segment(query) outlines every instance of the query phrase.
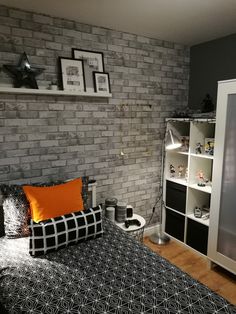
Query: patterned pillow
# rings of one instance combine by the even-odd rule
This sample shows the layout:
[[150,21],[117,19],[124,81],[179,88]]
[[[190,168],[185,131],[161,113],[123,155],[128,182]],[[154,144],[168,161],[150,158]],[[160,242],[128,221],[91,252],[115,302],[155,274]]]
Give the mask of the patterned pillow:
[[4,217],[5,233],[8,238],[17,238],[27,236],[29,235],[28,224],[28,211],[29,205],[23,190],[22,186],[18,185],[1,185],[1,189],[3,200],[2,205],[3,207]]
[[30,219],[29,227],[30,231],[29,254],[32,256],[37,256],[45,254],[65,247],[69,245],[75,244],[102,236],[103,232],[102,225],[102,209],[100,205],[99,206],[85,210],[76,212],[53,218],[37,223]]
[[[4,215],[4,228],[2,217],[0,217],[0,224],[1,236],[5,228],[5,234],[7,238],[18,238],[22,237],[29,236],[28,221],[30,217],[28,213],[29,205],[28,201],[23,190],[23,185],[11,185],[1,184],[0,188],[2,195],[2,204]],[[85,176],[81,178],[83,183],[82,190],[82,196],[85,210],[88,208],[88,187],[89,177]],[[49,186],[56,185],[64,183],[64,181],[54,181],[56,182],[42,183],[37,183],[32,185],[39,186]]]

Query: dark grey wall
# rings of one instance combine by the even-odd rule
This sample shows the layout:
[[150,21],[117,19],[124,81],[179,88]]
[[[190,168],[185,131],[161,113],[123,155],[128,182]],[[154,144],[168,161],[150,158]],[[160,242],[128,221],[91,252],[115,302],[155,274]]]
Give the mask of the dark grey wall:
[[195,108],[199,108],[206,93],[209,93],[212,97],[215,105],[216,104],[217,86],[217,81],[236,78],[236,34],[232,35],[215,40],[192,46],[190,50],[190,77],[189,100],[189,107]]

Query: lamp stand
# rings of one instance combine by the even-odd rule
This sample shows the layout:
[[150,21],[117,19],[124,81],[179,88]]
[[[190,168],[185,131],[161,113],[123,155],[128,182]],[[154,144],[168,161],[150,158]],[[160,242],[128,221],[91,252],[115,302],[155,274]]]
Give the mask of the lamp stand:
[[158,232],[154,234],[149,237],[150,241],[155,244],[159,245],[163,245],[167,244],[170,240],[170,238],[163,233],[162,232]]
[[162,213],[163,207],[162,209],[162,205],[161,203],[160,210],[160,221],[159,230],[150,236],[149,239],[150,239],[152,243],[160,245],[164,245],[168,243],[170,240],[170,238],[166,235],[163,233],[162,228]]
[[[170,240],[170,238],[162,232],[162,215],[163,205],[163,201],[161,198],[160,211],[160,221],[159,230],[150,236],[149,238],[153,244],[164,245],[168,243]],[[162,153],[161,170],[160,187],[161,197],[162,199],[163,187],[163,183],[164,169],[165,151],[165,138],[162,143]]]

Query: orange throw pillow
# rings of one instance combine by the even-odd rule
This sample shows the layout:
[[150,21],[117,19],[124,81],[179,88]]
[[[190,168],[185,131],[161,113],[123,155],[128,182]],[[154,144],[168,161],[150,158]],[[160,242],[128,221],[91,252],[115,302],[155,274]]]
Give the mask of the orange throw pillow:
[[30,204],[31,218],[37,223],[41,221],[59,216],[70,213],[75,211],[79,211],[84,209],[82,196],[82,182],[81,177],[63,184],[47,187],[23,186],[24,191],[28,200]]

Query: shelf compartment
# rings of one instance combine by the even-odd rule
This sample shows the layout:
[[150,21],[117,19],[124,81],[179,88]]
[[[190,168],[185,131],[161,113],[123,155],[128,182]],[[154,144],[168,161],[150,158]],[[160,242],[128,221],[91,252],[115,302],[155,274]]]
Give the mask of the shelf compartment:
[[202,224],[192,219],[187,218],[187,232],[186,243],[191,247],[204,254],[205,256],[207,253],[208,233],[208,226]]
[[190,184],[189,187],[196,190],[210,194],[212,193],[212,188],[211,186],[207,186],[207,185],[204,187],[198,186],[197,183],[193,183],[195,184]]
[[214,157],[213,155],[203,154],[199,154],[191,153],[190,155],[194,157],[201,158],[212,159],[213,161]]
[[174,121],[168,120],[167,123],[168,123],[167,128],[172,130],[175,136],[179,137],[180,138],[184,136],[189,137],[190,131],[190,123],[189,121],[175,120]]
[[112,95],[111,93],[107,93],[101,94],[93,92],[78,92],[74,91],[56,90],[38,89],[18,88],[4,87],[0,87],[0,93],[13,94],[20,94],[45,95],[64,96],[76,96],[95,97],[101,97],[105,98],[112,97]]
[[[188,166],[188,154],[182,153],[177,152],[179,151],[168,151],[166,152],[165,167],[165,177],[169,179],[180,183],[186,181],[185,179],[185,175],[186,169]],[[184,168],[181,177],[178,176],[178,167],[179,165],[183,165]],[[175,170],[175,172],[174,177],[171,176],[170,169],[170,165],[173,165]]]
[[197,218],[193,215],[195,214],[188,214],[187,216],[188,218],[193,220],[204,225],[209,226],[209,219],[203,220],[205,219],[199,218]]
[[186,203],[186,190],[187,190],[186,186],[181,185],[174,182],[168,181],[166,181],[166,206],[174,209],[177,211],[184,213],[185,213]]
[[198,122],[194,122],[191,124],[190,137],[190,152],[194,154],[196,153],[195,147],[196,149],[196,144],[199,143],[202,145],[202,153],[204,153],[204,149],[205,139],[208,138],[214,138],[215,136],[215,123],[210,123],[206,121],[207,122],[202,122],[196,121]]
[[210,193],[211,193],[211,188],[207,183],[205,187],[201,187],[197,185],[198,181],[198,179],[197,175],[200,170],[203,172],[205,178],[209,180],[210,182],[212,179],[212,170],[213,160],[211,159],[204,158],[200,158],[191,155],[190,157],[190,161],[189,180],[189,186],[194,188],[200,190]]
[[[202,210],[205,206],[206,207],[210,209],[210,201],[211,197],[210,194],[200,191],[192,189],[189,189],[188,191],[187,202],[187,206],[186,213],[188,217],[196,221],[205,225],[209,225],[209,219],[203,220],[205,219],[200,218],[196,218],[194,215],[194,208],[197,207],[201,208]],[[204,214],[206,213],[205,211]]]
[[183,242],[184,240],[185,219],[185,216],[182,215],[177,213],[176,212],[166,208],[166,213],[165,228],[165,232],[177,239]]

